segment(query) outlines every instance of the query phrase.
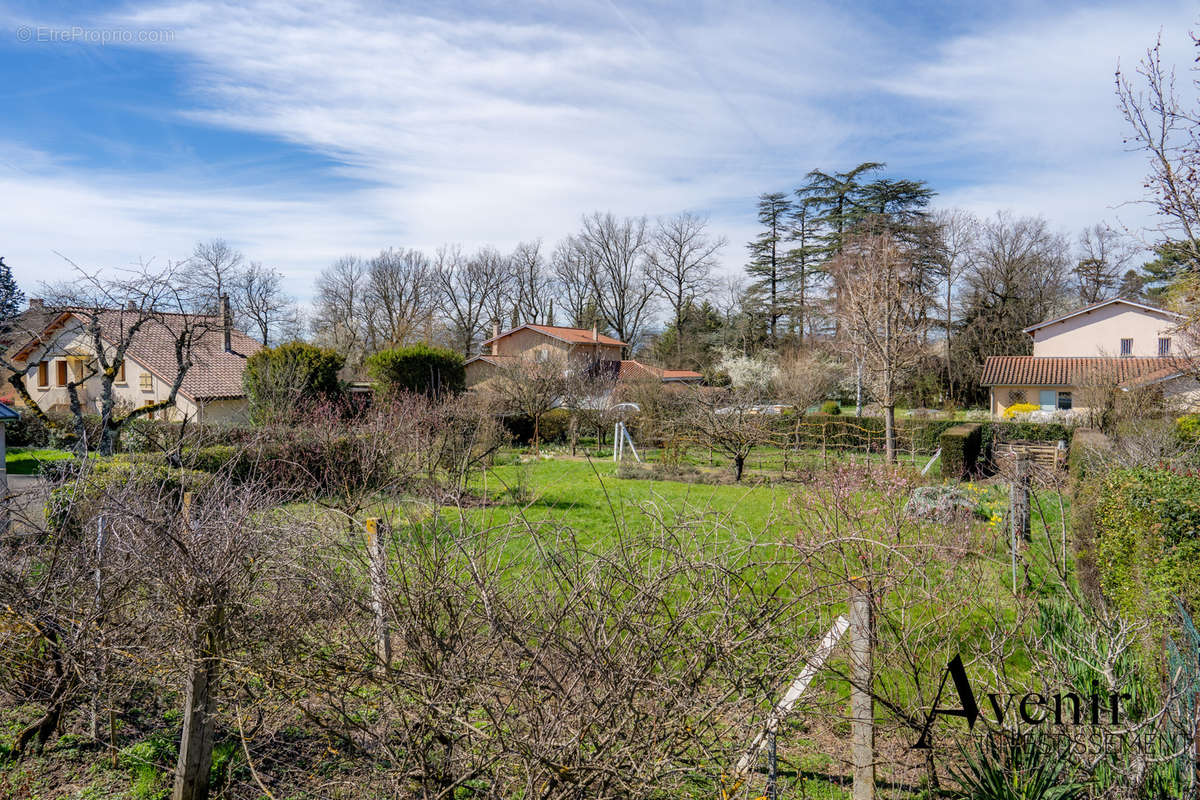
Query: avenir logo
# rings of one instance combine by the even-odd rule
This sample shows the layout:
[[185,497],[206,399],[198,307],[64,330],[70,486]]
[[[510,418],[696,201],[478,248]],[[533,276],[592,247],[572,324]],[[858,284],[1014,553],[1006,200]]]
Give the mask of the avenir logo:
[[[987,697],[997,725],[1003,724],[1011,714],[1017,714],[1026,725],[1038,726],[1044,723],[1082,725],[1088,718],[1093,726],[1119,724],[1120,700],[1132,698],[1128,693],[1093,694],[1082,697],[1072,690],[1049,695],[1033,692],[1023,694],[1001,693],[988,693]],[[938,715],[964,718],[972,731],[981,714],[976,695],[971,686],[960,656],[956,655],[948,664],[921,735],[913,749],[930,749],[929,734]],[[948,679],[952,679],[960,703],[960,707],[941,707],[941,701]],[[1064,717],[1064,710],[1069,710],[1069,717]]]

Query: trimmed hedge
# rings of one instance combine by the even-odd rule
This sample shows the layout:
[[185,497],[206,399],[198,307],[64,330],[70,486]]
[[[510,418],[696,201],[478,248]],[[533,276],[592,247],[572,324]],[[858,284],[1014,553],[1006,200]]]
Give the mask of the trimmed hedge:
[[1135,618],[1159,624],[1168,618],[1173,596],[1179,596],[1194,614],[1200,605],[1200,475],[1162,468],[1140,467],[1131,469],[1116,469],[1095,477],[1091,520],[1093,525],[1097,571],[1104,594],[1123,612]]
[[942,477],[959,481],[970,478],[977,471],[979,458],[982,448],[982,425],[978,423],[971,423],[954,426],[944,431],[940,437],[941,452],[940,463]]
[[369,375],[384,393],[407,392],[433,397],[462,392],[465,388],[464,360],[461,354],[455,351],[419,343],[412,345],[379,351],[369,356],[365,363]]

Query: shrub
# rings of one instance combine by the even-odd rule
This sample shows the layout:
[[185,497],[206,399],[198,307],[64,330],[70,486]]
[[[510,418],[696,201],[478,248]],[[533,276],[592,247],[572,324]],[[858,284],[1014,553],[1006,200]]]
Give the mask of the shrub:
[[943,432],[940,437],[941,451],[941,470],[943,477],[955,480],[963,480],[969,477],[976,471],[978,458],[982,448],[982,425],[975,423],[955,425]]
[[1041,410],[1039,405],[1029,403],[1017,403],[1008,407],[1002,414],[1002,418],[1006,420],[1014,419],[1019,414],[1024,414]]
[[[567,441],[569,426],[569,412],[565,409],[554,409],[544,414],[541,418],[539,426],[539,438],[542,443],[563,443]],[[517,442],[527,445],[532,443],[534,423],[532,417],[525,415],[512,415],[504,417],[503,421],[505,427]]]
[[243,379],[249,400],[251,417],[256,423],[285,422],[293,418],[299,410],[316,402],[336,397],[341,390],[338,374],[344,363],[344,357],[335,351],[300,342],[293,342],[273,348],[264,348],[247,358]]
[[1075,431],[1071,439],[1068,460],[1068,472],[1076,481],[1085,479],[1097,460],[1102,458],[1105,452],[1111,449],[1111,444],[1107,436],[1098,430],[1081,428]]
[[841,410],[840,405],[834,400],[827,400],[820,405],[820,413],[826,415],[841,415]]
[[434,397],[463,391],[465,387],[464,359],[459,352],[419,343],[413,345],[380,351],[366,358],[366,367],[369,374],[383,392],[388,394],[403,391]]
[[1193,443],[1200,441],[1200,414],[1188,414],[1177,418],[1175,426],[1177,435],[1182,442]]
[[[82,529],[83,523],[101,513],[107,497],[118,490],[132,485],[142,492],[169,498],[171,502],[182,503],[183,492],[200,489],[212,479],[207,473],[146,463],[133,463],[123,460],[90,461],[85,474],[63,481],[51,491],[47,501],[46,518],[50,529],[65,534],[78,534]],[[62,462],[73,465],[78,462]]]
[[1099,490],[1095,494],[1093,517],[1097,563],[1101,585],[1106,595],[1125,613],[1144,619],[1161,621],[1167,619],[1172,595],[1179,595],[1189,608],[1195,609],[1200,601],[1200,476],[1161,468],[1115,469],[1098,478]]

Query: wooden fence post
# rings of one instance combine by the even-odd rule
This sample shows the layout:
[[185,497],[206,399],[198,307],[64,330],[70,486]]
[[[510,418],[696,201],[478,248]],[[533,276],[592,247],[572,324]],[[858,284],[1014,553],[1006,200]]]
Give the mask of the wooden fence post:
[[875,800],[874,725],[874,702],[872,692],[872,672],[873,624],[871,608],[871,584],[864,578],[851,578],[849,605],[850,637],[851,719],[851,757],[853,768],[852,800]]
[[1031,539],[1030,474],[1030,463],[1028,454],[1023,451],[1016,451],[1014,461],[1014,474],[1011,493],[1012,511],[1012,517],[1015,533],[1027,541]]
[[391,653],[390,633],[384,608],[386,567],[385,548],[378,531],[379,518],[368,518],[365,522],[366,542],[369,560],[369,570],[371,586],[371,600],[374,617],[378,658],[385,670],[390,669]]

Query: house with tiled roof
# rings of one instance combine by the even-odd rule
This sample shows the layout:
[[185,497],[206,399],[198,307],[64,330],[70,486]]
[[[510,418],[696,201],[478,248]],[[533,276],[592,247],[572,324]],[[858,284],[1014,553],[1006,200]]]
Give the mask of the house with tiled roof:
[[[159,418],[176,421],[235,422],[246,420],[248,404],[242,378],[247,357],[261,349],[260,343],[232,326],[228,312],[214,315],[144,314],[136,310],[106,309],[99,311],[48,307],[37,299],[30,301],[30,308],[14,321],[4,346],[8,362],[25,369],[24,384],[33,400],[46,412],[69,411],[68,383],[83,380],[76,390],[87,413],[98,413],[102,381],[99,376],[86,377],[96,367],[96,351],[87,327],[93,317],[99,324],[101,340],[112,354],[119,342],[129,340],[123,361],[118,365],[113,390],[118,406],[136,408],[165,402],[179,373],[176,342],[183,325],[196,332],[190,348],[191,365],[184,373],[173,406],[156,412]],[[132,323],[139,318],[146,318],[131,336]]]
[[586,370],[599,375],[607,375],[617,381],[629,381],[641,379],[656,379],[669,383],[694,383],[703,379],[700,373],[687,370],[667,370],[623,357],[627,343],[600,333],[596,327],[589,329],[533,324],[524,324],[504,332],[494,329],[492,337],[483,342],[483,351],[465,362],[467,387],[483,384],[513,359],[560,360],[570,369]]
[[982,371],[981,384],[989,388],[991,413],[1000,417],[1009,406],[1029,402],[1047,411],[1078,409],[1087,400],[1080,395],[1088,388],[1126,390],[1153,386],[1176,405],[1195,406],[1200,398],[1200,387],[1194,378],[1193,360],[1180,347],[1177,330],[1182,317],[1174,312],[1121,298],[1116,298],[1096,303],[1024,329],[1032,337],[1033,355],[988,357]]

